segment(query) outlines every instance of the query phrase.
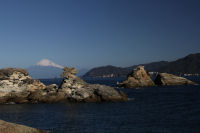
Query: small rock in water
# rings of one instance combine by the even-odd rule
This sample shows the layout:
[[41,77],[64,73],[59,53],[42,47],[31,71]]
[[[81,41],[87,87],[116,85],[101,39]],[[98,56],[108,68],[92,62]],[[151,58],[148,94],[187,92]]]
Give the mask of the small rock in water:
[[164,73],[160,73],[156,76],[155,80],[155,84],[158,85],[197,85],[197,84],[185,78],[173,75],[173,74]]
[[144,66],[140,66],[136,67],[133,71],[128,77],[126,80],[121,83],[118,84],[118,87],[131,88],[142,87],[153,86],[155,85],[153,81],[152,81],[150,76],[147,73],[144,68]]

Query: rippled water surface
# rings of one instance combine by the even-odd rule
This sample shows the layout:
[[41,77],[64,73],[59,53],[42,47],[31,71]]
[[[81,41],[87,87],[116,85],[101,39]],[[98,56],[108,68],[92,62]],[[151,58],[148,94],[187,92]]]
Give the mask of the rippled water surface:
[[[110,103],[112,102],[104,103],[80,103],[38,104],[3,105],[0,105],[0,119],[30,126],[57,133],[131,133],[200,133],[200,86],[169,86],[167,87],[154,87],[144,88],[122,89],[129,97],[129,102]],[[114,86],[119,79],[86,79],[86,81],[93,83],[99,83]],[[199,83],[199,77],[194,77],[191,79]],[[42,80],[47,84],[53,82],[52,80]]]

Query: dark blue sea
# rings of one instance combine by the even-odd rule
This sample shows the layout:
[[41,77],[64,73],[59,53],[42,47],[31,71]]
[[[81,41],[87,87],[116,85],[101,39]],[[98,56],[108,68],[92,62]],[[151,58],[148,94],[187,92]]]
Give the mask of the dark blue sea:
[[[121,89],[128,95],[129,101],[127,102],[121,102],[115,103],[111,102],[95,103],[67,103],[45,104],[27,104],[5,105],[0,105],[0,118],[7,121],[22,124],[56,133],[200,133],[200,86],[167,86],[162,87],[135,88],[129,89]],[[110,78],[102,79],[98,78],[92,79],[86,79],[86,81],[92,83],[106,84],[115,87],[117,81],[120,81],[124,79],[108,79]],[[52,79],[50,80],[40,80],[46,84],[56,83],[59,84],[61,80],[57,79]],[[200,83],[200,77],[188,77],[192,80]]]

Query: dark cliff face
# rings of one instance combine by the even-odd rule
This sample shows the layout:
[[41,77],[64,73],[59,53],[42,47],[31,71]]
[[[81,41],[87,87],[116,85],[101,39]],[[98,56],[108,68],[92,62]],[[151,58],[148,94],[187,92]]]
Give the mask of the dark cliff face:
[[[191,54],[183,58],[179,59],[175,61],[170,62],[164,61],[155,62],[144,64],[139,64],[143,66],[144,66],[147,71],[150,72],[163,72],[175,74],[179,74],[186,73],[191,74],[200,73],[200,53],[196,54]],[[131,71],[139,65],[137,65],[133,66],[124,68],[112,66],[106,66],[94,68],[92,69],[83,76],[86,77],[126,77],[129,73],[130,75]]]

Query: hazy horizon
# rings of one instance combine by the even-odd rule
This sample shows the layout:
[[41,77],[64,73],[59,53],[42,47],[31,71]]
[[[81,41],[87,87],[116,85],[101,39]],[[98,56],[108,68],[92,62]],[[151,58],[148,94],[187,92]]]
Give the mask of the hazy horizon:
[[192,53],[200,53],[200,1],[196,0],[170,0],[166,1],[154,0],[103,0],[99,1],[87,0],[84,1],[80,0],[29,0],[2,0],[0,3],[0,45],[1,47],[0,52],[1,68],[10,67],[17,67],[26,68],[35,64],[43,58],[51,60],[57,64],[64,66],[72,66],[80,68],[90,68],[98,66],[111,65],[123,67],[139,64],[165,60],[166,61],[172,61]]
[[[172,62],[170,61],[175,61],[179,59],[183,58],[191,54],[200,54],[198,53],[191,53],[187,55],[186,55],[183,57],[178,57],[177,59],[171,60],[159,60],[155,61],[147,62],[136,64],[132,64],[128,66],[119,66],[111,64],[107,64],[95,66],[89,67],[82,67],[70,65],[65,66],[67,65],[62,65],[57,63],[52,60],[46,59],[45,58],[40,60],[34,64],[30,65],[27,67],[20,67],[23,68],[28,69],[33,67],[36,66],[46,66],[48,65],[40,64],[39,64],[41,61],[46,60],[50,61],[51,63],[55,63],[54,65],[50,65],[50,67],[56,67],[62,69],[61,67],[74,67],[79,70],[88,70],[99,67],[108,66],[123,67],[121,68],[125,67],[123,68],[130,67],[136,65],[147,64],[155,62],[165,61]],[[12,67],[13,66],[9,66],[8,68]],[[6,68],[4,67],[0,67],[1,68]],[[57,65],[59,66],[54,66]]]

